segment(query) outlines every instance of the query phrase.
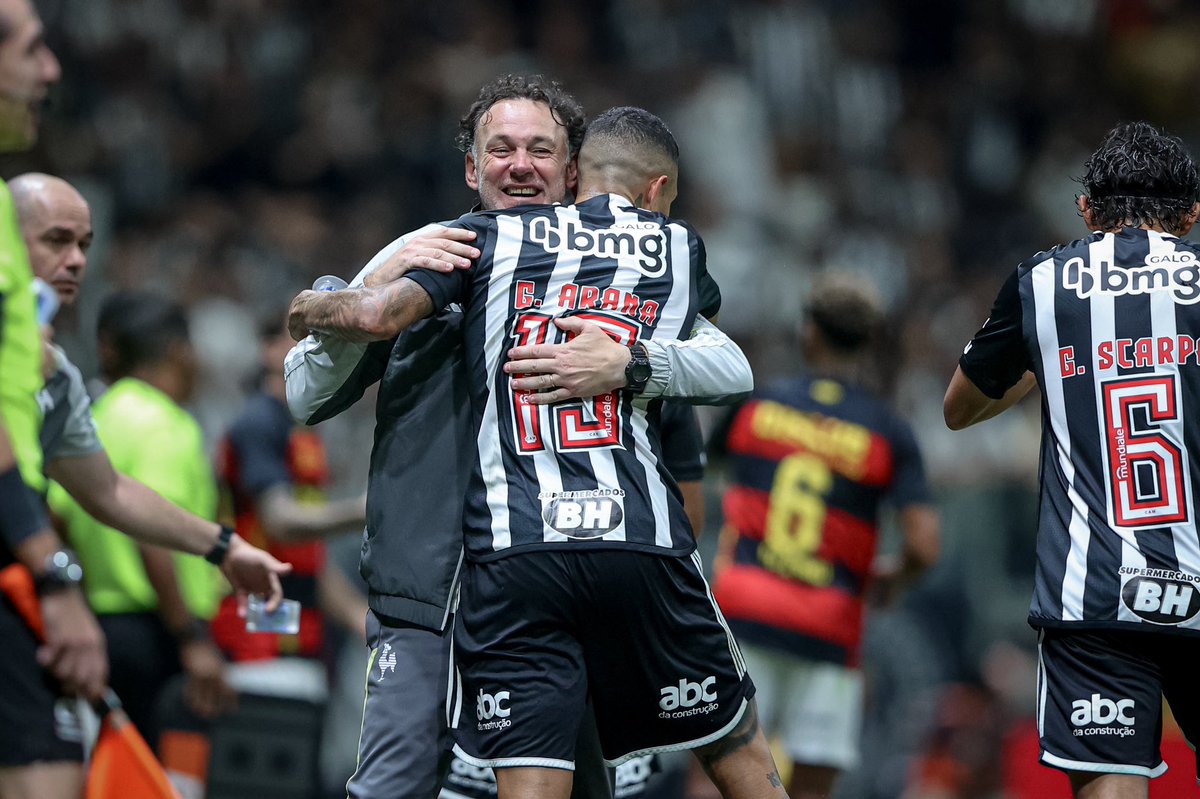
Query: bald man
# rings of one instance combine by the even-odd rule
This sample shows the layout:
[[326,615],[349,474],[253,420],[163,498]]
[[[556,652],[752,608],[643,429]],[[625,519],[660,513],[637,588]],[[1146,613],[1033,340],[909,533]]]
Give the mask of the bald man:
[[77,299],[87,264],[87,253],[93,238],[90,208],[80,193],[66,181],[54,176],[36,173],[27,173],[14,179],[9,183],[18,215],[22,236],[29,253],[34,275],[54,288],[62,305],[71,305]]
[[[222,678],[223,660],[214,646],[203,636],[180,598],[167,548],[199,555],[212,554],[228,534],[228,547],[219,566],[236,589],[281,597],[278,575],[290,568],[216,523],[179,509],[145,484],[116,472],[98,436],[81,374],[60,349],[51,345],[54,367],[40,398],[44,414],[40,437],[46,475],[57,482],[97,520],[137,539],[149,566],[160,580],[159,611],[169,629],[176,634],[189,675],[196,681],[195,700],[210,714],[231,701],[232,693]],[[93,237],[90,209],[82,195],[64,179],[30,172],[13,179],[9,184],[33,274],[53,287],[62,306],[72,305],[78,298]]]

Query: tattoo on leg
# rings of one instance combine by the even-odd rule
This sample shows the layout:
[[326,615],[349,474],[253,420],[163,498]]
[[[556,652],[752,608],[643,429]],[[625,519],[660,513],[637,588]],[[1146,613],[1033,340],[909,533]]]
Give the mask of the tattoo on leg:
[[711,744],[694,751],[705,770],[709,769],[726,756],[750,743],[757,733],[758,721],[755,705],[752,701],[736,726],[726,736]]
[[774,787],[782,789],[783,785],[782,781],[777,771],[773,771],[767,775],[770,783]]

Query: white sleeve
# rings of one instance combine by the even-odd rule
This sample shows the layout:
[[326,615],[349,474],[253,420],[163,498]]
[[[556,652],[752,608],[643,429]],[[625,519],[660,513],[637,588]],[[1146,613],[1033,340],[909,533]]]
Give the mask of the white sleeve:
[[753,390],[753,374],[748,360],[736,343],[705,318],[698,315],[690,336],[687,340],[643,340],[652,366],[652,374],[641,396],[649,399],[661,397],[683,400],[691,404],[728,404],[745,396]]
[[[332,337],[310,335],[292,347],[285,359],[284,368],[288,408],[296,422],[305,423],[332,398],[354,372],[367,350],[367,344],[350,342]],[[351,288],[361,286],[365,278],[412,238],[434,232],[444,225],[433,223],[399,237],[376,254],[350,283]]]

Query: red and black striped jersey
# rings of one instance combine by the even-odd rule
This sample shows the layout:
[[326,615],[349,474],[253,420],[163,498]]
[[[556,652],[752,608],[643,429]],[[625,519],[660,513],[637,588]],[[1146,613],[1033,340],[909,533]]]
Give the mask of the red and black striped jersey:
[[502,370],[507,351],[515,345],[566,341],[554,320],[570,314],[594,323],[623,345],[649,337],[687,338],[698,313],[712,314],[720,294],[706,270],[703,244],[688,224],[636,207],[618,195],[601,195],[571,206],[532,206],[467,215],[456,224],[475,231],[481,255],[473,269],[446,274],[419,270],[407,276],[428,290],[436,307],[461,302],[466,314],[463,338],[471,384],[477,456],[463,511],[467,557],[484,561],[525,549],[618,548],[681,556],[694,550],[694,541],[675,483],[664,464],[658,425],[659,402],[645,403],[624,390],[548,406],[529,405],[510,385],[512,377]]
[[320,502],[329,477],[324,445],[316,432],[294,426],[284,403],[264,393],[251,396],[246,408],[220,443],[219,470],[224,490],[228,491],[237,532],[252,544],[266,550],[281,561],[292,564],[292,571],[281,578],[285,597],[301,602],[300,632],[296,635],[246,632],[244,619],[237,615],[236,597],[225,597],[211,625],[214,641],[232,661],[268,659],[284,655],[319,656],[322,650],[324,619],[318,605],[317,581],[324,565],[325,549],[322,541],[287,543],[270,539],[262,529],[257,514],[257,501],[265,491],[279,485],[292,486],[298,501]]
[[866,388],[830,379],[808,376],[778,381],[757,393],[734,414],[724,441],[732,481],[723,502],[726,536],[722,547],[732,547],[731,560],[718,572],[713,590],[738,639],[806,657],[851,664],[857,660],[863,617],[863,600],[875,554],[881,505],[886,499],[898,507],[930,502],[920,453],[909,426]]
[[1200,633],[1200,540],[1198,536],[1196,487],[1200,485],[1200,424],[1188,417],[1200,410],[1200,247],[1167,234],[1127,227],[1115,233],[1099,233],[1033,256],[1012,272],[1000,291],[991,314],[959,360],[963,372],[984,394],[997,399],[1032,369],[1042,391],[1041,493],[1035,586],[1029,621],[1035,626],[1137,627]]

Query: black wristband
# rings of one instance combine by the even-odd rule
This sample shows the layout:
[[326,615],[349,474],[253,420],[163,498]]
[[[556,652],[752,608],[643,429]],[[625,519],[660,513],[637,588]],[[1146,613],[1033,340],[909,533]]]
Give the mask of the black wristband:
[[14,466],[0,474],[0,538],[12,552],[23,541],[38,532],[50,527],[49,519],[40,495],[26,484],[21,475],[18,467]]
[[223,563],[228,552],[231,540],[235,530],[224,525],[221,525],[221,529],[217,541],[209,552],[204,556],[206,560],[215,565],[219,566]]

